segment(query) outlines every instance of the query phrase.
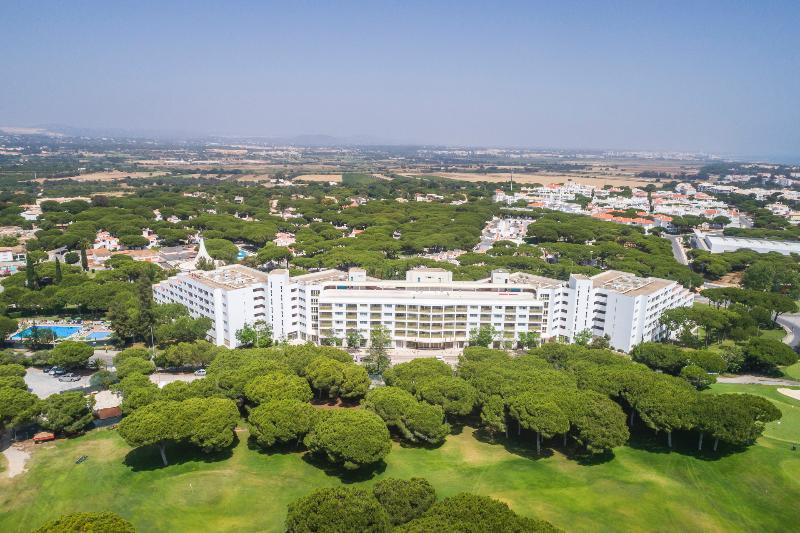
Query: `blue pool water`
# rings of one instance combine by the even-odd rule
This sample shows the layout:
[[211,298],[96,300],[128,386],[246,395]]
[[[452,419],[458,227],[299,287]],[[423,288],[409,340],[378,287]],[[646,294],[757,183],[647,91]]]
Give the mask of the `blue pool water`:
[[35,326],[29,327],[24,330],[17,333],[11,337],[14,340],[21,340],[30,337],[35,327],[37,330],[42,329],[48,329],[52,331],[57,339],[66,338],[80,331],[81,327],[77,326],[51,326]]
[[92,332],[87,335],[88,340],[104,340],[110,337],[112,333],[107,331],[95,331],[97,332]]

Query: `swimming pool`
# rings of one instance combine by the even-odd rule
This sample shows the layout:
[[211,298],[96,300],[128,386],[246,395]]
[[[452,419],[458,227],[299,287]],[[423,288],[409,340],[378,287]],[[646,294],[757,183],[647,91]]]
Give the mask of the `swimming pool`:
[[95,331],[91,332],[87,335],[87,339],[92,340],[104,340],[109,338],[113,334],[108,331]]
[[68,337],[76,333],[81,330],[81,326],[56,326],[46,325],[44,326],[35,326],[29,327],[15,334],[10,338],[13,340],[21,340],[30,337],[34,330],[51,330],[56,338],[60,339]]

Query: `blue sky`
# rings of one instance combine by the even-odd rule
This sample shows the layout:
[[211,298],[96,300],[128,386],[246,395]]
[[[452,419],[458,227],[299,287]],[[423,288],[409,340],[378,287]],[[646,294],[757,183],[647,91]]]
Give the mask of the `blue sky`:
[[81,127],[173,131],[207,134],[285,136],[301,134],[360,135],[399,142],[547,147],[688,150],[735,154],[800,155],[800,1],[590,2],[168,2],[155,2],[2,2],[0,14],[0,125],[62,124]]

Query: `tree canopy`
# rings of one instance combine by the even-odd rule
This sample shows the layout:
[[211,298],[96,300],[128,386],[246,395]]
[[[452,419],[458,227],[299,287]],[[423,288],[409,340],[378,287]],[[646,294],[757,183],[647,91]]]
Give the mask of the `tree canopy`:
[[258,444],[264,447],[270,447],[278,443],[300,442],[312,429],[320,417],[316,408],[309,404],[291,398],[270,400],[257,406],[250,410],[248,417],[251,427],[251,432]]
[[370,493],[363,489],[350,487],[320,488],[289,504],[285,527],[287,532],[294,533],[317,531],[362,532],[387,532],[392,529],[388,514],[381,505]]
[[357,409],[337,409],[324,412],[324,414],[306,437],[304,441],[309,450],[324,457],[333,464],[340,465],[347,469],[355,469],[381,461],[391,450],[390,436],[387,428],[382,419],[370,411]]
[[38,420],[43,427],[56,433],[75,434],[87,427],[93,420],[92,408],[94,404],[94,398],[87,399],[81,392],[63,392],[58,394],[53,394],[41,402],[41,412]]
[[168,464],[165,451],[167,443],[188,443],[196,446],[206,452],[216,451],[230,446],[234,440],[234,429],[239,419],[239,413],[234,402],[221,398],[192,398],[182,401],[160,400],[143,406],[125,417],[119,425],[120,436],[132,447],[155,445],[159,449],[164,465]]
[[33,531],[33,533],[62,533],[66,532],[121,533],[135,533],[135,529],[132,524],[115,513],[109,512],[83,512],[66,514],[47,522]]
[[251,402],[258,404],[266,403],[275,400],[295,400],[301,402],[309,402],[313,398],[313,394],[307,380],[297,376],[280,373],[269,373],[255,378],[245,386],[245,397]]
[[374,496],[387,512],[391,523],[395,525],[402,524],[419,517],[429,509],[436,500],[435,488],[424,478],[412,478],[407,480],[394,478],[384,478],[377,482],[373,488]]

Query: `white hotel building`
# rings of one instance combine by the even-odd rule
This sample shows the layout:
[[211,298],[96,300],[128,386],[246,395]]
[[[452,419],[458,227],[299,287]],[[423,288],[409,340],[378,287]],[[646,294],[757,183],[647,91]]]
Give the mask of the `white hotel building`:
[[261,320],[271,324],[274,338],[297,342],[319,342],[327,338],[345,339],[348,332],[357,331],[367,340],[371,329],[380,324],[390,332],[393,349],[459,349],[466,346],[472,330],[491,324],[498,333],[497,345],[518,340],[520,332],[536,331],[543,340],[558,338],[570,340],[579,332],[588,329],[596,336],[608,335],[613,348],[627,351],[640,342],[662,338],[668,334],[658,322],[663,310],[692,304],[694,296],[677,282],[655,278],[642,278],[623,272],[609,271],[593,276],[572,275],[567,282],[526,274],[495,270],[489,279],[477,281],[453,281],[451,272],[441,269],[416,269],[408,271],[404,281],[375,279],[367,276],[363,269],[353,268],[348,272],[329,270],[292,277],[283,269],[266,273],[239,265],[230,265],[213,270],[182,273],[154,285],[154,299],[160,303],[182,303],[195,316],[208,316],[214,324],[208,335],[215,344],[236,347],[235,333],[245,325]]

